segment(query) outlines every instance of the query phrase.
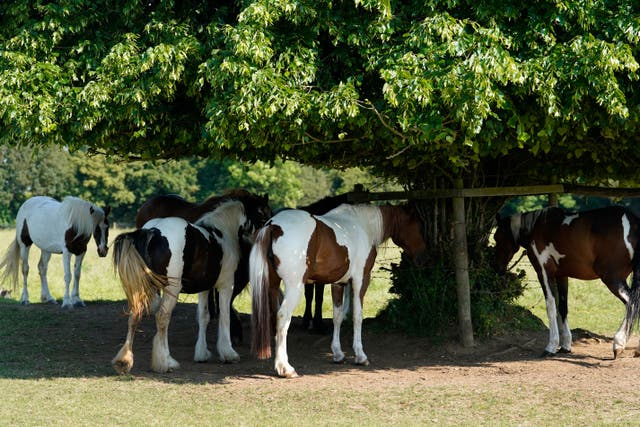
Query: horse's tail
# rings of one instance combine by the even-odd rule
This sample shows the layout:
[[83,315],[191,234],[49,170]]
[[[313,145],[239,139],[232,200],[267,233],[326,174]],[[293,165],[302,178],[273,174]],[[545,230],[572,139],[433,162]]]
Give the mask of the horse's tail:
[[629,335],[635,323],[637,323],[640,317],[640,238],[639,238],[635,248],[633,257],[632,258],[632,277],[630,295],[626,307],[626,334]]
[[151,271],[139,250],[145,251],[150,240],[153,236],[150,230],[142,229],[127,233],[123,233],[116,237],[113,246],[113,258],[114,268],[118,273],[124,291],[127,297],[129,308],[129,314],[138,322],[143,314],[150,311],[150,307],[156,296],[167,284],[167,277]]
[[271,358],[271,320],[269,290],[270,282],[269,276],[271,268],[268,257],[269,250],[271,249],[272,237],[271,226],[266,226],[260,230],[250,253],[249,263],[250,279],[252,294],[252,353],[259,359]]
[[0,283],[5,283],[7,280],[11,285],[14,292],[17,288],[18,282],[18,274],[20,267],[20,250],[16,238],[12,241],[0,263],[0,270],[4,270],[2,275],[0,278]]

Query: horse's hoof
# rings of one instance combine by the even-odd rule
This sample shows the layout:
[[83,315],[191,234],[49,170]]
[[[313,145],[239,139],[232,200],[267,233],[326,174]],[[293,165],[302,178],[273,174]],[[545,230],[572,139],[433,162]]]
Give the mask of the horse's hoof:
[[539,356],[542,358],[554,357],[557,354],[555,353],[550,352],[546,350]]
[[635,350],[634,353],[634,357],[640,357],[640,352],[639,350]]
[[121,375],[125,375],[130,373],[132,366],[131,364],[125,361],[120,360],[118,361],[113,362],[113,366],[117,373]]
[[624,351],[624,349],[622,348],[614,348],[613,353],[613,358],[614,360],[618,358]]
[[73,303],[73,307],[76,308],[81,308],[86,307],[85,303],[81,301],[80,301]]
[[295,370],[290,370],[292,371],[288,371],[281,373],[283,374],[278,374],[283,378],[290,379],[299,377],[299,376]]
[[363,361],[355,361],[355,364],[359,366],[369,366],[370,363],[368,359],[364,359]]
[[21,301],[20,304],[24,306],[26,306],[30,305],[30,302],[28,301]]
[[558,351],[558,353],[565,354],[570,354],[572,351],[570,349],[566,349],[561,347]]

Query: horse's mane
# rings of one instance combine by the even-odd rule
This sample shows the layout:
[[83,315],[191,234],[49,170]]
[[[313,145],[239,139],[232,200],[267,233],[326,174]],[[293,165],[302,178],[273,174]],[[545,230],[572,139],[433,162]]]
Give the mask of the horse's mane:
[[228,199],[220,203],[216,209],[206,213],[197,220],[195,224],[200,225],[215,227],[230,234],[230,235],[237,236],[237,230],[240,225],[240,217],[246,215],[244,208],[244,205],[240,200]]
[[104,217],[104,211],[100,208],[87,201],[71,196],[66,196],[61,203],[60,209],[61,213],[77,231],[79,235],[86,236],[91,236],[95,226],[94,220],[91,214],[91,207],[96,212],[102,213]]
[[519,214],[513,215],[510,222],[512,235],[516,243],[520,242],[524,238],[528,238],[531,234],[537,222],[540,218],[545,219],[550,212],[558,210],[560,208],[552,207],[547,207],[547,208],[526,212]]
[[212,196],[207,199],[201,203],[200,207],[208,211],[212,210],[217,207],[224,202],[230,200],[234,200],[249,197],[253,194],[244,189],[231,189],[218,196]]

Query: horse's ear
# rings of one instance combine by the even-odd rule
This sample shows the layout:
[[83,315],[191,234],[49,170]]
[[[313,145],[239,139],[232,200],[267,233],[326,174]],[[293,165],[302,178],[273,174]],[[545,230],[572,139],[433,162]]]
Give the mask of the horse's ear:
[[261,197],[263,197],[266,203],[268,203],[269,199],[269,197],[268,193],[266,193]]
[[109,214],[111,210],[111,208],[108,204],[104,209],[105,215],[106,218]]
[[93,207],[94,206],[90,206],[90,215],[94,215],[93,214],[95,211]]

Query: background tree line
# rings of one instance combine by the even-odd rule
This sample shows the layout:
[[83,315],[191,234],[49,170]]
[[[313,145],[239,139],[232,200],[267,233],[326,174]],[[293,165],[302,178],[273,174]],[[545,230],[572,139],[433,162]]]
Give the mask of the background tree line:
[[158,194],[178,194],[192,201],[200,201],[231,188],[243,188],[260,193],[268,193],[273,208],[292,207],[307,204],[326,196],[343,193],[351,190],[357,182],[375,191],[398,189],[392,182],[377,178],[364,169],[351,168],[340,171],[329,169],[318,169],[291,161],[277,161],[270,165],[263,162],[249,163],[230,160],[215,160],[192,157],[176,160],[123,162],[100,155],[90,155],[81,150],[71,153],[66,149],[56,146],[35,149],[30,146],[0,146],[0,226],[13,226],[18,208],[28,198],[35,195],[48,195],[59,199],[67,195],[74,195],[101,205],[111,205],[113,222],[126,226],[132,224],[138,207],[151,196]]

